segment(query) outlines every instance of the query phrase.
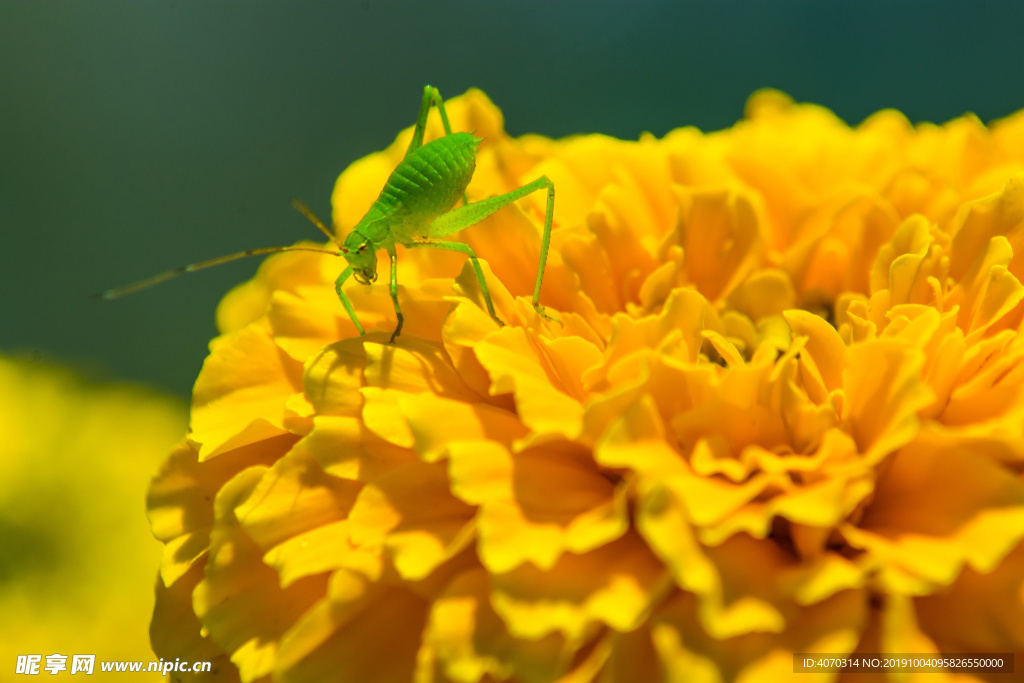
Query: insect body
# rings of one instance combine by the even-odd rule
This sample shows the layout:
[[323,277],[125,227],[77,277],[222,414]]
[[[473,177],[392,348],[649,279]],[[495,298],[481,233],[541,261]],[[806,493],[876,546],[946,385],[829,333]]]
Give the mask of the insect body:
[[[554,184],[545,176],[505,194],[453,208],[463,198],[474,171],[479,140],[469,133],[452,133],[440,94],[436,88],[426,85],[412,140],[405,156],[392,173],[376,201],[343,242],[339,243],[339,252],[350,264],[336,280],[335,287],[338,297],[361,335],[366,334],[343,287],[351,276],[364,285],[377,280],[377,250],[384,249],[390,258],[390,292],[397,318],[397,325],[390,339],[392,344],[401,332],[404,320],[398,300],[396,244],[411,248],[433,248],[460,252],[469,256],[489,313],[496,322],[503,324],[496,315],[487,285],[474,251],[465,243],[441,240],[479,222],[509,204],[535,191],[546,189],[547,199],[540,257],[533,298],[533,306],[544,320],[560,322],[547,314],[538,302],[550,238],[554,197]],[[102,298],[115,298],[158,283],[180,274],[245,257],[281,251],[298,250],[336,252],[311,247],[291,246],[250,250],[180,268],[129,286],[104,292]],[[428,114],[432,103],[439,109],[446,136],[422,144]],[[292,203],[336,243],[334,235],[301,202]]]

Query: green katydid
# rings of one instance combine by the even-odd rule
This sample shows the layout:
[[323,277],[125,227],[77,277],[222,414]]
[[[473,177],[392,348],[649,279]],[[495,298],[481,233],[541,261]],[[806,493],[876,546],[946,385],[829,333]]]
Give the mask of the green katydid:
[[[544,320],[562,323],[546,313],[539,300],[551,233],[555,186],[545,175],[508,193],[471,203],[465,198],[465,191],[474,173],[479,139],[466,132],[452,133],[442,98],[437,88],[428,85],[424,89],[418,117],[411,142],[403,159],[393,171],[376,201],[342,242],[298,199],[292,203],[339,247],[339,251],[298,245],[252,249],[181,267],[133,284],[103,292],[101,298],[113,299],[165,281],[178,275],[247,257],[287,251],[311,251],[343,256],[349,264],[335,282],[336,293],[359,333],[366,334],[343,287],[350,276],[363,285],[377,280],[377,250],[385,249],[390,259],[390,294],[397,317],[397,325],[389,340],[392,344],[401,332],[404,320],[398,300],[396,243],[408,248],[433,248],[460,252],[469,256],[489,314],[500,325],[504,324],[495,312],[488,287],[474,251],[464,243],[439,239],[452,235],[478,223],[513,202],[535,191],[546,189],[547,198],[538,269],[532,300],[533,307]],[[428,114],[433,104],[439,111],[445,135],[425,144],[423,140]],[[454,208],[461,198],[464,206]]]

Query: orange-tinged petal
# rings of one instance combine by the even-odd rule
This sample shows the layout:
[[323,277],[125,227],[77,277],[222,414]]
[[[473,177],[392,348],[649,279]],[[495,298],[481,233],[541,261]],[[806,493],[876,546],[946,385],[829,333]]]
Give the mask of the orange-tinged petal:
[[1024,276],[1024,225],[1024,174],[1018,174],[1010,177],[1001,191],[991,196],[976,200],[966,205],[952,230],[953,238],[951,248],[950,275],[958,280],[962,279],[971,265],[992,238],[997,236],[1006,238],[1011,251],[1015,255],[1008,268],[1019,278]]
[[[457,367],[459,366],[459,347],[473,346],[500,327],[489,315],[480,285],[471,263],[467,262],[455,280],[455,284],[451,288],[453,295],[449,297],[456,305],[446,321],[444,333],[444,342]],[[481,260],[480,267],[488,286],[492,303],[500,319],[511,324],[521,321],[522,308],[501,281],[494,277],[487,262]]]
[[392,561],[400,576],[411,581],[422,579],[442,563],[466,547],[472,540],[475,531],[473,509],[451,494],[446,468],[439,464],[413,463],[390,471],[362,489],[350,515],[350,539],[357,548],[382,549]]
[[637,535],[633,532],[586,554],[565,553],[547,572],[529,563],[505,573],[499,573],[493,577],[491,598],[494,609],[503,619],[512,635],[534,641],[552,632],[561,632],[570,642],[578,641],[597,624],[605,624],[618,631],[631,631],[646,617],[654,602],[667,587],[665,569]]
[[277,292],[271,300],[266,314],[273,331],[275,343],[292,358],[301,362],[314,355],[323,347],[337,340],[357,335],[356,329],[342,308],[335,292],[325,287],[314,288],[310,287],[297,294],[286,292]]
[[817,559],[792,568],[785,576],[782,583],[790,585],[795,601],[801,605],[811,605],[820,603],[841,592],[853,589],[864,589],[868,585],[874,568],[853,562],[837,555],[823,555]]
[[350,543],[349,520],[340,520],[326,523],[296,535],[276,545],[264,555],[263,561],[279,573],[282,588],[286,588],[300,578],[329,572],[343,567],[353,569],[369,566],[368,575],[380,575],[380,564],[375,555],[358,552]]
[[333,476],[360,481],[371,481],[392,468],[414,461],[416,456],[411,450],[393,445],[370,430],[364,421],[355,417],[326,415],[315,418],[313,431],[295,446],[296,450],[307,451],[319,464],[323,471]]
[[[294,294],[301,288],[322,283],[324,269],[335,273],[334,278],[342,269],[338,258],[307,252],[294,252],[275,255],[264,260],[253,279],[233,288],[220,303],[216,312],[218,329],[222,335],[237,331],[258,320],[267,312],[273,294],[282,290]],[[302,246],[331,249],[335,246],[301,242]]]
[[624,496],[574,448],[558,447],[551,443],[513,454],[495,442],[460,442],[452,445],[449,456],[453,492],[468,503],[481,505],[478,515],[479,550],[483,563],[493,572],[507,571],[529,561],[541,567],[550,567],[564,551],[584,552],[620,536],[627,528]]
[[[724,639],[711,638],[695,624],[699,606],[695,598],[687,593],[676,593],[652,618],[652,635],[659,660],[669,680],[732,681],[793,680],[793,652],[850,653],[857,646],[858,634],[864,627],[866,620],[866,606],[862,596],[852,591],[838,594],[829,600],[793,613],[787,629],[779,633],[752,633]],[[833,680],[834,674],[799,674],[809,680]]]
[[717,580],[716,569],[709,561],[702,546],[697,542],[693,527],[678,499],[663,485],[653,483],[645,488],[637,513],[637,528],[668,568],[679,586],[685,590],[701,594],[712,590]]
[[742,356],[739,350],[734,343],[722,335],[712,330],[704,330],[701,335],[710,342],[727,365],[734,367],[742,366],[744,361]]
[[873,343],[850,347],[847,351],[847,365],[844,374],[844,388],[843,419],[852,423],[852,434],[858,445],[872,461],[883,458],[911,439],[918,425],[916,411],[931,402],[931,392],[918,378],[923,359],[918,351],[885,339]]
[[559,435],[571,439],[579,434],[582,424],[583,408],[579,401],[569,396],[556,379],[546,355],[537,347],[537,339],[532,339],[522,328],[506,327],[489,336],[475,347],[474,351],[481,364],[493,378],[490,389],[492,394],[511,393],[515,396],[517,411],[525,424],[538,434]]
[[421,632],[425,623],[427,602],[403,588],[371,584],[359,575],[343,569],[333,573],[326,595],[293,626],[281,641],[275,664],[274,679],[283,683],[301,683],[317,680],[379,681],[383,683],[411,681]]
[[[1024,484],[991,461],[979,458],[968,449],[906,447],[894,459],[884,478],[878,484],[874,499],[857,529],[848,529],[848,538],[858,546],[870,546],[875,554],[898,569],[949,586],[967,562],[977,571],[991,571],[1024,536]],[[997,527],[1001,533],[992,535]]]
[[746,277],[759,261],[760,227],[751,200],[743,192],[719,190],[687,191],[679,189],[680,209],[677,239],[686,257],[684,261],[687,279],[709,300],[716,302],[728,295]]
[[788,441],[785,425],[780,415],[767,400],[764,384],[768,377],[768,369],[749,366],[733,368],[718,381],[693,383],[705,392],[696,408],[675,418],[672,424],[673,429],[684,450],[688,450],[702,437],[713,434],[727,443],[731,453],[736,455],[746,446],[755,444],[770,450]]
[[306,361],[305,371],[303,375],[303,391],[307,399],[313,406],[318,415],[353,416],[361,413],[363,401],[358,390],[365,384],[364,374],[367,361],[366,353],[361,339],[349,339],[326,347]]
[[442,349],[418,340],[403,338],[402,343],[393,345],[389,344],[365,343],[366,365],[364,374],[367,386],[412,393],[428,391],[443,396],[466,400],[477,398],[450,367]]
[[968,567],[948,590],[916,598],[915,605],[922,630],[933,638],[942,652],[1020,652],[1024,642],[1024,623],[1018,618],[1024,606],[1024,545],[1018,545],[994,571],[977,571]]
[[[760,495],[772,482],[770,477],[758,475],[739,485],[711,478],[706,478],[684,471],[666,480],[664,484],[673,490],[684,507],[688,519],[700,526],[710,526],[720,521]],[[707,447],[704,442],[700,442],[695,450]]]
[[609,425],[595,449],[595,459],[601,464],[613,467],[632,469],[642,474],[655,478],[682,470],[684,466],[680,455],[665,440],[665,427],[653,398],[645,394],[625,406],[621,414]]
[[[508,446],[529,432],[514,413],[483,403],[468,403],[444,398],[429,394],[404,394],[397,397],[396,407],[408,425],[408,431],[412,438],[411,447],[426,461],[435,461],[445,457],[449,446],[452,442],[486,440],[499,442]],[[458,435],[457,439],[452,438],[453,429]]]
[[[194,610],[210,636],[238,668],[242,681],[252,681],[271,673],[275,665],[279,640],[293,623],[313,605],[325,588],[326,575],[312,576],[294,582],[286,588],[280,588],[278,574],[261,561],[262,551],[236,524],[217,524],[211,535],[209,555],[202,580],[197,585],[193,594]],[[252,492],[264,474],[264,468],[252,467],[238,474],[220,490],[214,505],[217,519],[234,518],[233,509]]]
[[703,296],[693,290],[677,289],[672,292],[659,313],[636,319],[621,314],[614,317],[613,331],[602,363],[591,368],[583,376],[584,386],[590,389],[605,389],[601,382],[611,377],[620,361],[628,360],[635,351],[659,348],[673,351],[672,356],[679,360],[691,363],[697,359],[704,339],[702,333],[711,310]]
[[463,573],[454,579],[443,594],[434,601],[424,639],[437,661],[435,665],[451,680],[473,682],[487,676],[484,680],[501,680],[513,677],[530,681],[555,681],[565,668],[565,639],[554,631],[543,637],[529,640],[517,639],[510,635],[504,623],[491,605],[489,576],[483,569]]
[[235,508],[234,515],[249,538],[262,548],[268,550],[300,534],[343,519],[348,515],[361,488],[356,482],[329,476],[304,449],[292,449],[269,469],[246,499]]
[[206,554],[214,521],[212,500],[218,491],[239,472],[248,467],[271,464],[278,454],[287,450],[295,439],[288,435],[231,451],[222,457],[199,463],[197,449],[186,443],[177,447],[154,478],[147,497],[148,516],[154,535],[166,544],[161,569],[161,577],[165,585],[172,585],[199,559]]
[[806,354],[814,361],[814,369],[828,393],[842,387],[842,370],[844,359],[844,344],[836,331],[823,319],[805,311],[791,310],[783,314],[795,335],[808,335],[808,340],[805,347]]
[[233,683],[241,681],[238,668],[233,665],[227,654],[204,633],[192,606],[192,593],[196,585],[201,580],[205,562],[201,562],[191,566],[175,583],[166,585],[158,580],[156,586],[156,602],[150,629],[150,636],[154,646],[154,652],[166,661],[177,659],[193,662],[202,661],[211,663],[211,672],[198,672],[181,679],[188,683]]

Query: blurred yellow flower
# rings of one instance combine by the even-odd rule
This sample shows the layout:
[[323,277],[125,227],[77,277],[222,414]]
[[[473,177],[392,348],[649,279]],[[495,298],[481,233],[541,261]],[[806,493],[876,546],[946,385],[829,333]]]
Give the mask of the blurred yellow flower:
[[[180,403],[134,387],[89,385],[75,378],[70,372],[31,361],[0,356],[0,599],[0,679],[14,680],[18,656],[42,656],[39,675],[49,679],[46,656],[57,654],[66,657],[67,670],[55,676],[59,681],[71,676],[73,655],[95,655],[93,681],[124,680],[126,673],[101,673],[101,661],[155,662],[149,642],[148,623],[152,611],[154,574],[160,563],[160,548],[147,527],[142,507],[151,474],[186,425],[186,410]],[[161,681],[162,675],[134,674],[134,681]]]
[[[153,529],[166,546],[153,628],[155,648],[163,658],[214,659],[242,681],[791,681],[794,652],[1005,652],[1024,648],[1024,344],[1017,334],[1024,320],[1024,112],[986,127],[970,115],[942,126],[911,126],[899,112],[883,111],[852,129],[821,107],[796,104],[777,91],[756,92],[736,127],[707,135],[689,127],[631,143],[593,134],[561,140],[506,136],[500,113],[479,90],[448,104],[453,127],[483,137],[470,201],[506,192],[544,173],[556,184],[555,225],[541,300],[565,325],[544,325],[530,305],[544,198],[530,197],[460,234],[480,256],[503,328],[491,321],[464,255],[398,248],[405,332],[389,346],[395,319],[386,283],[346,288],[369,334],[359,337],[332,290],[342,260],[303,252],[277,255],[221,303],[218,336],[195,387],[190,434],[158,474],[148,498]],[[356,162],[340,176],[334,194],[334,223],[344,235],[362,216],[405,151],[412,131],[406,129],[389,149]]]

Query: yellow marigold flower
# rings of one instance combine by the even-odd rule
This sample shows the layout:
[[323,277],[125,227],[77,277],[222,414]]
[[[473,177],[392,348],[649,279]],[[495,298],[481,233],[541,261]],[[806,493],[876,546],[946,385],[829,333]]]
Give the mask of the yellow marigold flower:
[[[332,289],[341,261],[306,252],[277,255],[224,300],[217,315],[221,329],[195,387],[191,432],[155,479],[148,502],[154,531],[167,545],[152,632],[159,655],[187,659],[219,658],[221,673],[245,681],[791,681],[793,652],[1002,652],[1024,649],[1024,343],[1017,334],[1024,320],[1024,112],[986,127],[971,116],[944,125],[911,126],[899,112],[883,111],[852,129],[821,107],[795,104],[777,91],[754,94],[742,123],[711,135],[687,128],[633,142],[592,135],[559,140],[505,135],[500,112],[477,90],[448,104],[453,127],[484,137],[469,200],[506,192],[544,173],[557,187],[552,243],[541,299],[565,324],[542,325],[530,304],[544,200],[530,197],[461,234],[481,258],[502,328],[486,314],[473,272],[462,255],[418,249],[399,253],[404,333],[389,346],[395,319],[386,284],[346,288],[369,334],[359,337]],[[367,210],[409,143],[408,129],[386,150],[357,162],[340,175],[333,198],[335,224],[344,235]]]
[[[5,681],[29,676],[14,677],[18,656],[39,656],[39,675],[48,679],[47,656],[62,655],[67,669],[56,678],[71,676],[73,655],[95,655],[93,680],[124,679],[125,674],[102,674],[100,661],[149,662],[155,660],[149,642],[147,626],[153,606],[153,576],[160,563],[160,545],[154,541],[140,509],[152,471],[187,424],[185,409],[180,403],[134,387],[87,385],[69,372],[32,361],[0,356],[0,637],[0,656]],[[136,674],[139,681],[163,681],[163,676]]]

